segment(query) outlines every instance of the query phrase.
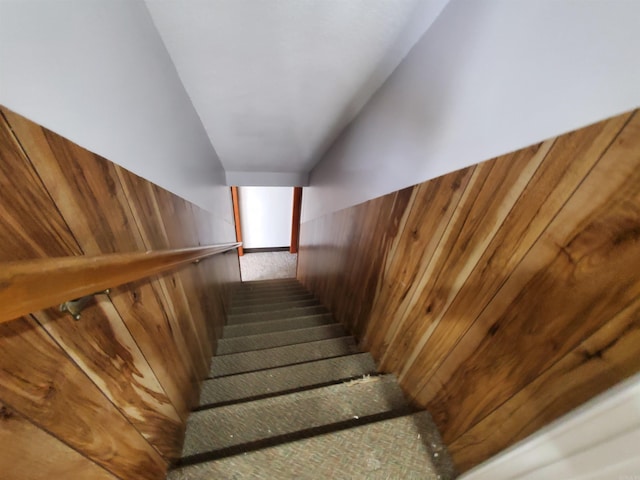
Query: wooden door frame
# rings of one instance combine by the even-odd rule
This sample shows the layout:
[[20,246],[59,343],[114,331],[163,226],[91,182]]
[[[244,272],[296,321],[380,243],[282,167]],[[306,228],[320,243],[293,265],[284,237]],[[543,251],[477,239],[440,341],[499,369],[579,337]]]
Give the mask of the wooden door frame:
[[291,231],[291,239],[289,252],[293,254],[298,253],[301,214],[302,192],[302,187],[294,187],[293,192],[292,226]]
[[[236,238],[236,242],[242,242],[242,236],[240,220],[239,197],[238,190],[238,186],[232,186],[231,189],[234,218]],[[238,249],[238,256],[244,256],[244,250],[241,245]]]

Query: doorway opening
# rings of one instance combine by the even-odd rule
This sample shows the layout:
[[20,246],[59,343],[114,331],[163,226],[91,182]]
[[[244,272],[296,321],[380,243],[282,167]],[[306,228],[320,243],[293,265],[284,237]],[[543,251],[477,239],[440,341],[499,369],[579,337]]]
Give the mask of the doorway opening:
[[296,276],[302,193],[302,187],[252,187],[231,187],[237,240],[243,242],[243,247],[239,250],[241,277],[242,281],[262,280],[278,278],[291,278]]

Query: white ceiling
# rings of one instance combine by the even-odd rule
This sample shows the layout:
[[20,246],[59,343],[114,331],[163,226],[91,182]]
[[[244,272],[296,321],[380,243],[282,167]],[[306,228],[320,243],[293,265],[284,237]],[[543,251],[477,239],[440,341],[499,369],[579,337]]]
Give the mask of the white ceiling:
[[307,174],[338,134],[380,86],[434,19],[419,17],[426,4],[445,4],[445,0],[147,0],[148,8],[189,96],[226,171],[228,184],[253,185],[283,185],[306,184]]

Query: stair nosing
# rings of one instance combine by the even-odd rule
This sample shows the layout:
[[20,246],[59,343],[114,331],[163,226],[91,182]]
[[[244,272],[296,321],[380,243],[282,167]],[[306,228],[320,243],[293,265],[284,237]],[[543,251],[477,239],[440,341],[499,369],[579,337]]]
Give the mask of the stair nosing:
[[[192,413],[206,410],[213,409],[246,403],[298,393],[336,385],[349,382],[363,378],[363,376],[376,377],[382,374],[373,371],[369,373],[349,376],[338,379],[301,386],[299,387],[272,392],[267,392],[257,395],[241,398],[194,406],[191,411]],[[206,379],[209,380],[216,380],[214,379]]]

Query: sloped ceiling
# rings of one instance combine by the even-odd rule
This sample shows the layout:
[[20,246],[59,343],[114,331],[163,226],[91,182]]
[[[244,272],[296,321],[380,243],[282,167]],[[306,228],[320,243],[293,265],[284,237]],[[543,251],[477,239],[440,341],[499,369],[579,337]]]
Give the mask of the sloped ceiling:
[[225,169],[228,184],[247,185],[306,185],[309,172],[339,133],[353,118],[399,63],[444,7],[445,0],[146,0],[148,9],[190,98]]

